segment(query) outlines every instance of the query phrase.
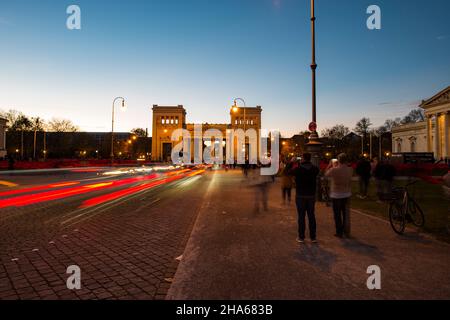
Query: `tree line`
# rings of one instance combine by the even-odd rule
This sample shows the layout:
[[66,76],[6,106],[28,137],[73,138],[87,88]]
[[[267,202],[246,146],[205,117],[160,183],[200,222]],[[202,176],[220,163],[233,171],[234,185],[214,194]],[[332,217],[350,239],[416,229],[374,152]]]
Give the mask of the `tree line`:
[[[17,159],[35,159],[58,158],[109,158],[111,146],[110,143],[112,135],[108,134],[97,137],[81,131],[79,127],[70,120],[58,118],[53,118],[47,121],[39,117],[30,117],[19,111],[15,110],[4,111],[0,110],[0,117],[7,120],[7,147],[8,155]],[[116,138],[116,151],[123,153],[123,156],[134,157],[138,154],[146,153],[149,148],[147,145],[147,130],[140,128],[136,128],[130,131],[130,136],[136,136],[137,140],[131,145],[127,145],[128,137],[123,142]]]
[[6,119],[8,122],[7,126],[9,131],[36,131],[40,132],[44,131],[51,132],[79,132],[79,127],[73,124],[72,120],[57,118],[52,118],[51,120],[47,121],[39,117],[32,117],[28,116],[21,112],[16,110],[12,110],[6,111],[0,110],[0,117]]
[[[401,125],[420,122],[425,120],[424,110],[420,109],[413,109],[409,114],[402,118],[387,119],[383,125],[375,128],[373,128],[373,124],[369,117],[364,117],[356,123],[356,125],[353,131],[360,136],[366,138],[371,135],[378,137],[385,133],[391,132],[393,128]],[[349,128],[342,124],[338,124],[330,128],[325,129],[320,133],[323,137],[335,139],[342,139],[346,136],[351,132]]]
[[351,137],[351,129],[342,124],[338,124],[330,128],[325,129],[321,132],[321,136],[328,142],[330,152],[345,152],[354,159],[362,155],[370,156],[385,157],[392,149],[392,142],[391,135],[392,129],[401,125],[420,122],[425,120],[424,110],[420,109],[414,109],[402,118],[388,119],[380,127],[374,127],[369,117],[364,117],[358,121],[352,131],[361,138]]

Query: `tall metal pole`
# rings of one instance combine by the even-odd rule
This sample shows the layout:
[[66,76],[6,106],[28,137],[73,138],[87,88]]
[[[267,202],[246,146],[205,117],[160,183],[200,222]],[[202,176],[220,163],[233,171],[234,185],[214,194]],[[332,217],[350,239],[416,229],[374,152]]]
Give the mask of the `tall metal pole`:
[[364,153],[364,134],[362,134],[361,139],[361,157]]
[[121,97],[117,97],[113,100],[112,109],[112,121],[111,140],[111,155],[110,153],[111,159],[111,166],[115,165],[114,164],[114,126],[115,108],[115,103],[116,101],[121,99],[122,101],[122,105],[124,108],[125,99]]
[[312,161],[314,165],[319,166],[320,163],[322,144],[319,140],[317,129],[317,119],[316,96],[316,71],[317,67],[316,58],[316,49],[315,42],[316,38],[315,33],[315,23],[316,19],[315,14],[315,1],[311,0],[311,21],[312,43],[312,61],[311,65],[312,77],[312,122],[309,127],[310,132],[309,141],[307,147],[308,152],[312,154]]
[[379,155],[378,157],[380,161],[382,158],[382,143],[383,133],[380,133],[379,138]]
[[23,160],[24,156],[24,131],[22,127],[21,134],[21,151],[20,149],[21,155],[21,160]]
[[37,133],[37,129],[35,126],[34,131],[34,135],[33,150],[33,160],[36,160],[36,145]]
[[46,143],[46,132],[44,128],[44,137],[43,141],[44,149],[44,161],[46,161],[47,152]]
[[[316,109],[316,72],[317,66],[316,62],[315,45],[315,19],[316,21],[315,14],[315,1],[311,0],[311,17],[312,39],[312,62],[311,66],[312,74],[312,122],[317,122]],[[317,134],[316,130],[312,133],[317,135]]]

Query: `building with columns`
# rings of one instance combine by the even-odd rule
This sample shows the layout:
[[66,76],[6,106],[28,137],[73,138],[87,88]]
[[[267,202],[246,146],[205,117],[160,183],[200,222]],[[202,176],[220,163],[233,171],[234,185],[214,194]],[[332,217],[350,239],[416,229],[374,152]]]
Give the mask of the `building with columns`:
[[418,152],[432,152],[436,160],[446,159],[450,159],[450,86],[428,99],[423,101],[419,107],[425,110],[425,121],[412,124],[408,124],[397,127],[392,130],[393,153]]
[[393,137],[392,144],[392,148],[394,153],[407,153],[424,152],[428,152],[426,122],[422,120],[421,122],[402,125],[392,129]]
[[[194,131],[196,125],[191,123],[186,123],[186,111],[182,105],[174,106],[165,106],[153,105],[152,148],[152,161],[158,161],[169,162],[173,148],[178,142],[171,141],[172,133],[177,129],[187,129],[190,133],[193,140],[195,136]],[[201,124],[202,128],[202,134],[209,129],[214,129],[220,131],[224,139],[225,139],[228,130],[244,129],[247,130],[252,128],[256,130],[258,135],[257,139],[260,140],[261,118],[262,109],[260,105],[256,107],[241,107],[234,109],[230,109],[230,123],[215,124],[205,123]],[[192,140],[191,145],[191,154],[193,155],[194,144]],[[203,147],[207,146],[210,141],[203,141]],[[250,146],[246,144],[246,153],[248,153]],[[237,153],[237,143],[235,143],[235,156]],[[225,142],[223,142],[224,154],[226,149]]]
[[7,121],[6,119],[0,118],[0,159],[5,158],[7,154],[6,147],[6,135]]

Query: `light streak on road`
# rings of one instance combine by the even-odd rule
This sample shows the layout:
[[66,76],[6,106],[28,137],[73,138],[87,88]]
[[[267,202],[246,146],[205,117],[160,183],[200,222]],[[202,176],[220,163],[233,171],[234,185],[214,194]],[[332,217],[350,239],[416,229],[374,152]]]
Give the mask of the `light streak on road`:
[[159,176],[155,174],[135,178],[131,178],[119,180],[113,182],[105,183],[90,184],[82,186],[69,188],[61,190],[55,190],[44,192],[38,194],[22,195],[17,197],[0,200],[0,208],[15,207],[21,207],[46,201],[52,201],[87,193],[114,187],[118,187],[135,183],[151,180]]
[[62,187],[71,185],[75,185],[80,183],[79,181],[76,181],[72,182],[67,182],[59,184],[52,184],[39,186],[20,189],[3,192],[0,193],[0,197],[8,196],[26,193],[36,192],[54,188]]
[[167,178],[155,181],[123,190],[118,191],[90,199],[83,202],[80,208],[85,208],[94,206],[98,205],[131,195],[135,194],[135,193],[147,190],[169,183],[188,177],[191,177],[205,172],[205,170],[198,170],[189,174],[184,174],[192,170],[186,169],[173,172],[166,173]]
[[192,177],[200,174],[202,174],[207,170],[202,170],[204,169],[193,172],[188,175],[188,177]]
[[[13,196],[5,199],[0,199],[0,208],[17,207],[21,207],[44,202],[53,201],[84,194],[126,186],[127,189],[117,191],[85,201],[81,206],[91,206],[117,199],[138,192],[188,177],[192,177],[204,173],[204,170],[179,169],[179,170],[167,172],[160,174],[155,173],[148,175],[142,175],[113,181],[93,183],[77,186],[74,185],[80,184],[80,181],[64,182],[35,187],[28,188],[0,193],[0,197]],[[136,186],[130,186],[134,184],[141,184]],[[49,189],[57,189],[55,190],[47,190]]]

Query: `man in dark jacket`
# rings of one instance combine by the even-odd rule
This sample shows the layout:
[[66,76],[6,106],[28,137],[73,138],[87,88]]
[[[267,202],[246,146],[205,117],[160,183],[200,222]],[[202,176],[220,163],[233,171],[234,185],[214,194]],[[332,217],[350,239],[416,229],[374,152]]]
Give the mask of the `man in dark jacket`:
[[311,154],[305,153],[303,156],[303,162],[295,168],[291,170],[292,174],[295,178],[297,191],[296,194],[296,200],[298,215],[298,229],[299,237],[297,241],[300,243],[304,243],[305,237],[305,221],[306,215],[308,216],[310,237],[313,243],[317,243],[316,236],[316,229],[315,206],[317,182],[317,177],[320,171],[319,169],[311,163]]
[[377,188],[378,196],[380,201],[384,201],[389,198],[392,191],[393,181],[396,174],[396,170],[393,165],[386,161],[381,161],[383,162],[379,162],[375,169],[374,175],[377,180]]
[[360,189],[360,193],[359,197],[362,199],[366,199],[368,194],[368,189],[370,181],[371,175],[371,163],[364,158],[361,158],[358,162],[356,168],[356,173],[359,177]]

